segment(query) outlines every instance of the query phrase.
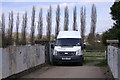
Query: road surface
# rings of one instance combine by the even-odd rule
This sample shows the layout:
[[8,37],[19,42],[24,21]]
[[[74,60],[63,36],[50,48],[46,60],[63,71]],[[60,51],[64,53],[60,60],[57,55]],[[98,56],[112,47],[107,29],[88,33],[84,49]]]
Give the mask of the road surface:
[[23,78],[109,78],[109,75],[106,75],[108,71],[108,68],[106,67],[97,67],[88,65],[84,65],[82,66],[47,66],[33,72],[22,77]]

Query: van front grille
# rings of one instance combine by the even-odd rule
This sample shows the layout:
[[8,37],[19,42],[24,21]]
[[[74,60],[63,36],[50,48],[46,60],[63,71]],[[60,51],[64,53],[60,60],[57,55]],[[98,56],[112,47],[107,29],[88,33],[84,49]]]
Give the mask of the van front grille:
[[58,52],[58,55],[63,56],[75,56],[77,54],[74,52]]

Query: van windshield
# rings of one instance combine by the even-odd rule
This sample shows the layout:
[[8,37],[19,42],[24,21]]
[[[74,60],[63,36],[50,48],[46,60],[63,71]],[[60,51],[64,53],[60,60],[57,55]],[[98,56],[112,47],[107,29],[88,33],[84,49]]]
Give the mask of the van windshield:
[[81,39],[77,38],[60,38],[62,39],[57,39],[56,44],[58,46],[81,46]]

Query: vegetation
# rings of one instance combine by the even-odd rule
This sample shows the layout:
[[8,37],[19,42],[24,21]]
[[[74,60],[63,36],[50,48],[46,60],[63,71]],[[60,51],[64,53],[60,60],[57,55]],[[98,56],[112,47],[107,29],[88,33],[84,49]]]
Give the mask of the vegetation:
[[95,66],[102,67],[107,66],[107,61],[105,60],[100,61],[99,63],[95,64]]
[[84,52],[84,63],[87,64],[85,63],[90,63],[94,66],[102,67],[107,66],[107,62],[105,58],[105,56],[106,56],[104,52]]
[[[2,42],[3,40],[2,45],[4,46],[16,44],[14,45],[25,45],[29,43],[32,45],[34,44],[34,40],[47,39],[48,41],[52,41],[57,38],[58,33],[60,30],[60,6],[58,5],[56,9],[56,20],[55,31],[55,35],[53,35],[51,34],[52,26],[52,8],[50,5],[48,11],[47,10],[46,20],[47,24],[46,28],[47,28],[45,37],[42,33],[43,33],[43,12],[42,8],[40,9],[38,19],[37,25],[37,29],[38,33],[36,37],[35,35],[35,31],[36,25],[35,14],[37,10],[35,10],[35,6],[33,6],[32,11],[30,30],[31,30],[29,35],[28,33],[27,35],[27,22],[28,24],[27,12],[24,12],[26,13],[21,16],[23,16],[22,21],[22,25],[20,25],[21,23],[19,22],[21,22],[19,18],[20,18],[19,13],[17,13],[16,19],[12,20],[15,16],[13,18],[13,12],[12,10],[9,14],[8,29],[9,30],[4,30],[7,29],[5,25],[5,17],[4,12],[1,18],[1,23],[0,25],[2,25],[1,31],[3,32],[1,32],[2,38]],[[81,35],[83,39],[83,42],[85,37],[86,20],[86,8],[84,7],[81,8],[80,20],[81,25],[80,27],[81,31]],[[89,32],[95,35],[96,21],[96,8],[94,4],[92,8],[91,21],[91,32]],[[64,10],[64,27],[63,25],[64,31],[70,30],[69,29],[68,27],[69,23],[69,10],[67,6],[66,6]],[[95,43],[97,39],[96,38],[95,36],[93,43],[91,42],[91,43],[88,41],[92,40],[93,40],[93,38],[89,36],[90,38],[89,37],[87,41],[91,45],[87,46],[87,49],[96,49],[98,47],[103,46],[100,43]],[[73,24],[72,26],[74,31],[78,30],[76,29],[78,28],[79,30],[79,26],[77,26],[77,10],[76,5],[73,9]],[[13,32],[13,29],[14,25],[13,27],[14,20],[16,20],[16,26],[15,24],[16,32]],[[20,29],[21,29],[20,31],[22,32],[19,32],[19,28]],[[22,27],[22,30],[21,28],[19,27]],[[101,45],[99,46],[98,46],[99,44]],[[94,25],[94,29],[93,27]]]
[[97,18],[96,7],[93,3],[92,7],[91,20],[91,28],[90,33],[88,39],[88,40],[90,44],[94,43],[95,38],[95,34],[96,26]]
[[30,38],[30,42],[33,46],[34,43],[34,40],[35,36],[34,38],[35,28],[35,7],[33,6],[32,10],[31,23],[31,31]]
[[60,25],[60,6],[58,4],[56,12],[56,21],[55,34],[55,39],[56,39],[60,29],[59,27]]
[[86,8],[83,8],[82,6],[81,11],[81,33],[82,41],[84,42],[85,33],[86,23]]
[[26,11],[24,16],[23,14],[23,16],[22,29],[21,33],[22,32],[21,42],[19,42],[23,45],[26,45],[26,34],[27,22],[27,13]]
[[50,5],[48,12],[47,13],[47,40],[50,41],[51,32],[52,24],[52,9]]
[[[114,2],[114,3],[110,9],[111,9],[111,13],[110,14],[112,15],[112,19],[115,21],[113,27],[105,32],[103,34],[102,40],[104,45],[106,45],[106,40],[112,40],[116,39],[120,41],[120,1],[118,2]],[[119,45],[120,47],[120,42]]]
[[1,34],[2,38],[2,46],[4,47],[6,42],[5,37],[5,17],[3,12],[2,17],[2,23],[1,21],[2,25],[1,23],[2,28],[2,32],[1,30],[2,36]]
[[68,31],[69,20],[68,7],[66,5],[64,12],[64,31]]
[[77,20],[76,22],[77,18],[76,5],[73,10],[73,30],[76,31],[77,31]]
[[37,29],[38,27],[38,40],[42,39],[42,34],[43,30],[42,32],[43,28],[43,23],[42,14],[43,12],[41,7],[39,14],[38,25]]
[[84,50],[84,56],[86,60],[93,60],[98,61],[96,60],[101,60],[105,59],[105,52],[92,52],[94,51],[90,52],[85,52]]
[[16,37],[15,41],[16,45],[19,45],[19,36],[18,32],[19,28],[19,13],[17,13],[17,17],[16,24]]
[[13,31],[13,12],[12,10],[9,14],[9,25],[7,37],[7,45],[12,45],[13,43],[12,33]]
[[87,39],[88,45],[86,47],[87,50],[105,50],[105,48],[102,44],[101,36],[103,35],[97,34],[95,33],[96,29],[97,17],[97,12],[96,7],[93,3],[92,7],[91,18],[91,27],[90,32]]

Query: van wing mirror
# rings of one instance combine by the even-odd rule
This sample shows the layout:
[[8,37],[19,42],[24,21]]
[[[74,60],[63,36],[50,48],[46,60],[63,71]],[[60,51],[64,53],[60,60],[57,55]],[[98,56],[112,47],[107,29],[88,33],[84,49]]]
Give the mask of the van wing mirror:
[[86,48],[86,45],[84,44],[80,47],[82,47],[82,50]]
[[55,46],[55,44],[51,44],[51,48],[54,48]]

